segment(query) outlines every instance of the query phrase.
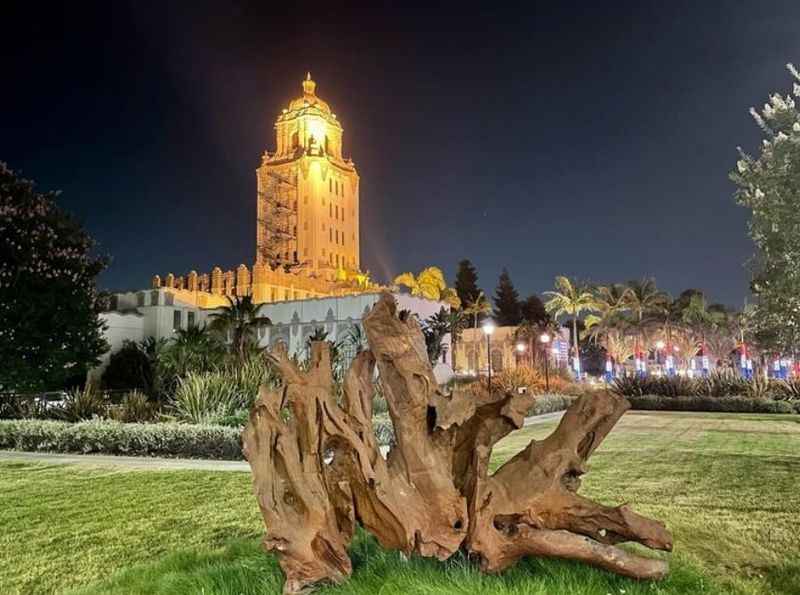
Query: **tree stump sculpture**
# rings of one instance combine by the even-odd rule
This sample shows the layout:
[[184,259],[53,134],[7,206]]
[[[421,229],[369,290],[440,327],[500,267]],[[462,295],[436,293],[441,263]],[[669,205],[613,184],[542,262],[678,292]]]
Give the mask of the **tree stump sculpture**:
[[[414,318],[399,319],[393,297],[385,293],[363,322],[370,348],[357,356],[345,376],[340,398],[336,398],[328,343],[313,343],[308,370],[302,370],[280,350],[272,355],[284,381],[279,390],[262,388],[243,436],[245,454],[252,469],[254,489],[266,526],[265,549],[276,553],[286,577],[284,594],[306,592],[322,581],[346,581],[352,570],[347,550],[358,523],[374,535],[383,547],[444,560],[462,548],[478,561],[485,572],[500,572],[526,555],[574,559],[637,579],[657,579],[667,575],[667,562],[635,555],[614,545],[629,540],[660,550],[672,550],[671,536],[662,524],[638,515],[626,506],[607,507],[577,495],[586,461],[630,405],[625,399],[608,393],[582,397],[568,409],[556,430],[546,440],[534,441],[491,475],[488,470],[493,445],[513,430],[521,427],[535,396],[455,389],[451,395],[441,391],[435,380],[420,329]],[[377,365],[397,440],[383,459],[372,428],[373,377]]]

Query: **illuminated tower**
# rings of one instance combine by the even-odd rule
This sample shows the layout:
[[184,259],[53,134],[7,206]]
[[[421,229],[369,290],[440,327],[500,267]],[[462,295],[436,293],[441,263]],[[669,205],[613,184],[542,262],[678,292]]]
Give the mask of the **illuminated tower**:
[[332,280],[337,269],[358,270],[360,265],[359,248],[359,178],[352,160],[342,158],[343,129],[328,104],[315,94],[316,85],[309,73],[302,84],[304,95],[291,101],[278,117],[276,123],[276,152],[266,152],[257,171],[258,200],[257,247],[257,262],[275,268],[280,266],[304,270]]

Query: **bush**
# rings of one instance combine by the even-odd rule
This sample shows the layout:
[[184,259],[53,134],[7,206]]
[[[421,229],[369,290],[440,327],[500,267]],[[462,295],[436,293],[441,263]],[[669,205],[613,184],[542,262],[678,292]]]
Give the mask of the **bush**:
[[543,375],[533,368],[519,366],[518,368],[504,370],[498,373],[492,380],[494,387],[506,392],[515,392],[520,388],[525,387],[530,394],[540,394],[544,392],[545,388],[545,380]]
[[567,410],[577,398],[571,395],[549,394],[537,395],[533,405],[529,410],[527,416],[539,415]]
[[74,389],[66,394],[61,405],[53,411],[53,415],[58,418],[73,422],[91,419],[95,417],[103,417],[107,415],[109,408],[109,403],[106,397],[94,388],[93,384],[87,383],[83,389]]
[[110,418],[122,422],[126,422],[130,423],[135,422],[150,422],[155,420],[157,416],[159,408],[157,403],[150,402],[146,395],[136,390],[125,394],[120,404],[110,408],[109,413]]
[[245,409],[241,409],[234,412],[233,414],[217,418],[211,420],[211,425],[217,425],[237,428],[242,429],[247,423],[249,419],[249,410]]
[[233,415],[237,409],[242,408],[244,400],[237,387],[228,375],[222,372],[195,373],[191,372],[184,378],[178,378],[178,385],[172,403],[172,409],[178,419],[195,424],[210,424],[213,420]]
[[708,378],[690,378],[681,376],[665,377],[647,377],[629,376],[616,379],[612,387],[612,391],[622,396],[629,397],[648,395],[655,395],[665,397],[690,396],[702,396],[712,398],[720,398],[734,396],[741,396],[760,399],[776,399],[784,398],[791,400],[793,394],[800,394],[800,384],[795,381],[784,381],[770,380],[758,375],[749,381],[730,371],[722,371],[711,374]]
[[102,384],[105,388],[115,390],[123,389],[128,390],[136,389],[147,392],[152,388],[154,373],[150,359],[137,343],[130,341],[125,341],[121,349],[110,356],[108,365],[102,374]]
[[785,401],[781,401],[756,397],[736,396],[717,397],[704,395],[667,397],[659,395],[626,396],[634,410],[717,412],[753,413],[794,413],[795,409],[792,404]]
[[17,450],[61,452],[86,454],[91,453],[117,455],[199,458],[236,460],[243,458],[239,429],[217,426],[199,426],[170,423],[146,424],[126,423],[104,420],[97,420],[75,423],[44,420],[0,420],[0,448]]

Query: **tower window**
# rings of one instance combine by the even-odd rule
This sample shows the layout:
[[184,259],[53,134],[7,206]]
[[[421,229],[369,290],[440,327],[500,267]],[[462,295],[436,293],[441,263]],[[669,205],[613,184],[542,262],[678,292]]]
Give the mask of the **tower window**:
[[333,207],[332,203],[329,203],[329,216],[332,217],[333,217]]
[[338,204],[335,208],[335,215],[338,220],[339,218],[339,209]]
[[333,242],[333,229],[331,228],[329,228],[329,241],[332,242]]
[[304,221],[304,230],[308,230],[308,221]]
[[331,178],[329,178],[329,192],[332,192],[333,190],[333,179]]

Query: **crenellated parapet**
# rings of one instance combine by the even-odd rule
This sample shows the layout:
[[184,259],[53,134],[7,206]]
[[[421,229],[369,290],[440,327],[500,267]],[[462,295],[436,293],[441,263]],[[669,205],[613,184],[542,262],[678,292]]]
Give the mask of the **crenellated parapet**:
[[[152,288],[165,288],[184,294],[183,297],[196,303],[201,307],[217,307],[226,302],[226,297],[253,295],[255,303],[262,303],[352,294],[375,289],[374,284],[368,287],[352,285],[339,280],[331,281],[302,272],[298,273],[270,269],[266,264],[256,263],[251,269],[242,263],[234,269],[224,271],[219,267],[214,267],[210,273],[199,274],[193,270],[184,276],[175,276],[172,272],[163,277],[155,274],[152,279]],[[189,294],[196,294],[193,299]]]

